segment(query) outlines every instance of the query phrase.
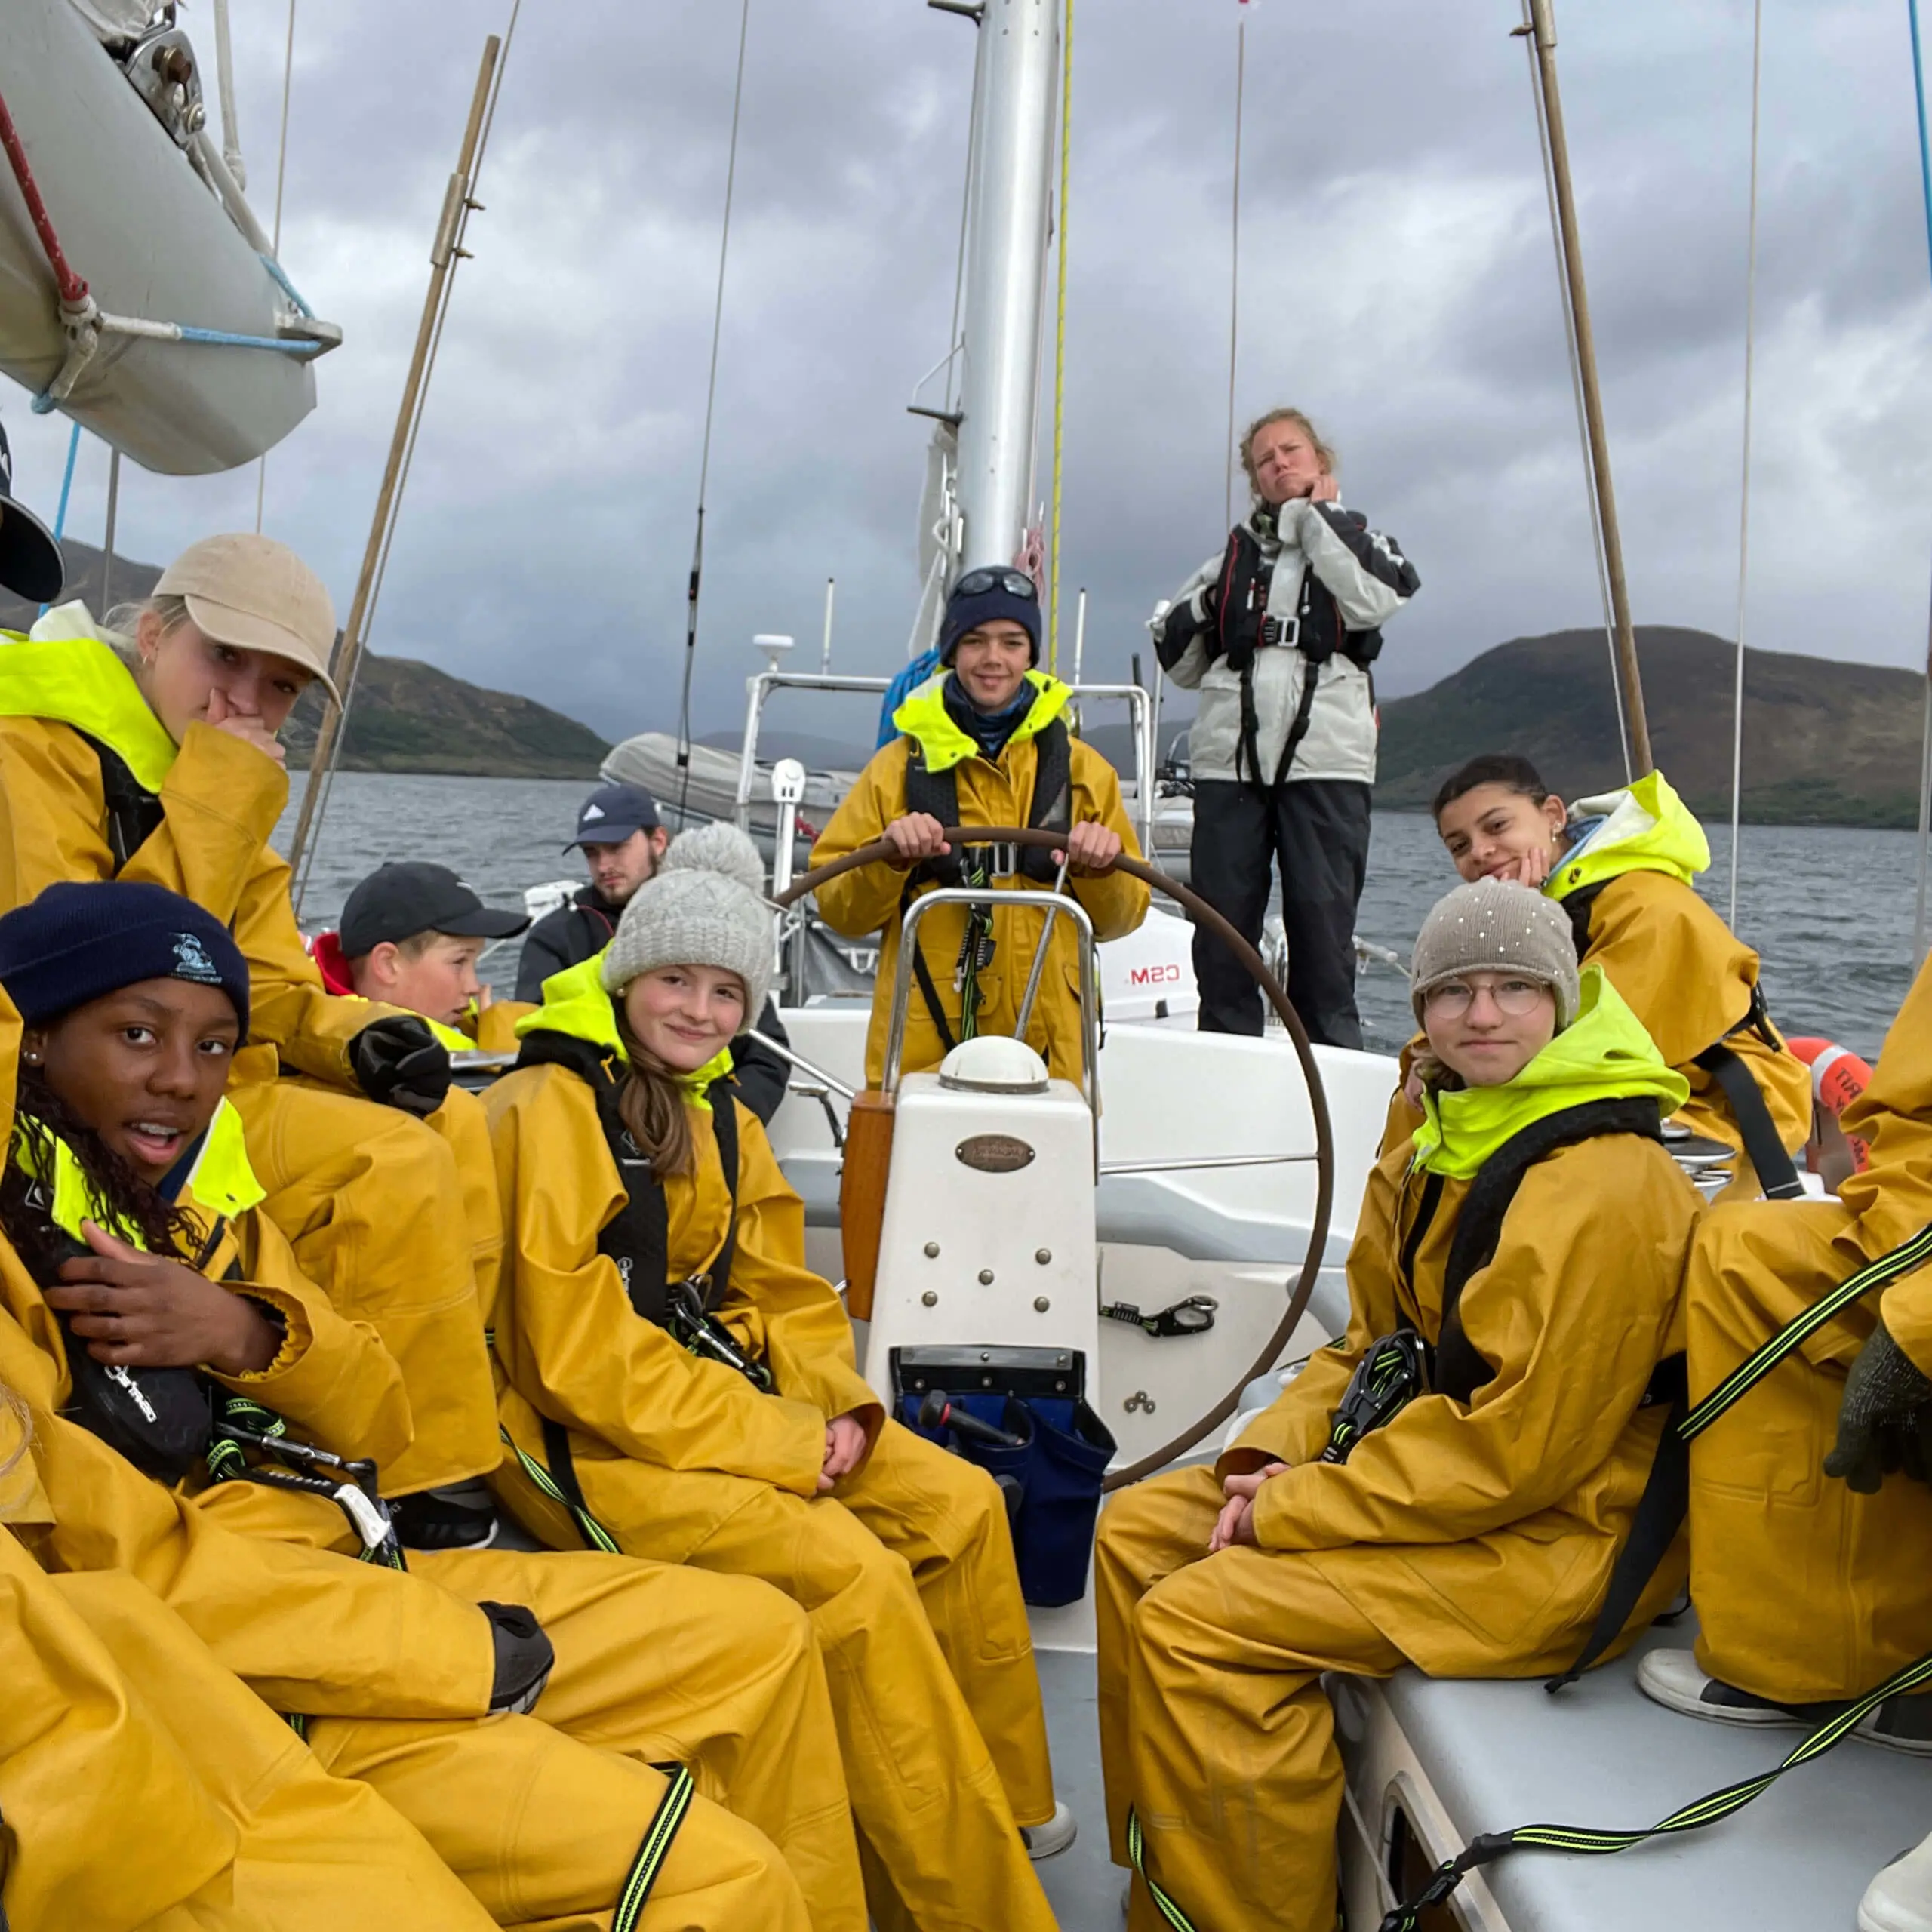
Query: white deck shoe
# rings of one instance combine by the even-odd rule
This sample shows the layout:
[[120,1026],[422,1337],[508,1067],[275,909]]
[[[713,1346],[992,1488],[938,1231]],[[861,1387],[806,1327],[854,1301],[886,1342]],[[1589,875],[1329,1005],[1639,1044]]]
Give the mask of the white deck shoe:
[[[1686,1715],[1740,1726],[1810,1729],[1828,1721],[1841,1705],[1782,1705],[1724,1683],[1702,1671],[1691,1651],[1660,1649],[1647,1652],[1639,1661],[1637,1676],[1639,1688],[1654,1701]],[[1924,1698],[1901,1695],[1891,1697],[1860,1721],[1850,1734],[1854,1740],[1914,1756],[1932,1756],[1932,1703]]]
[[1872,1880],[1859,1903],[1857,1922],[1860,1932],[1932,1932],[1932,1838],[1929,1838],[1880,1872]]
[[1077,1822],[1067,1805],[1057,1800],[1052,1818],[1038,1826],[1020,1828],[1030,1860],[1036,1863],[1055,1856],[1069,1848],[1077,1838]]

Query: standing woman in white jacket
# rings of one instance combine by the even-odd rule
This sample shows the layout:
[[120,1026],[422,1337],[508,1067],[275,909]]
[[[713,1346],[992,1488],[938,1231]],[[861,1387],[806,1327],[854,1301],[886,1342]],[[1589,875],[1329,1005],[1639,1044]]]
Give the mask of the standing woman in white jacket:
[[[1279,408],[1259,417],[1241,439],[1241,459],[1255,496],[1249,515],[1149,625],[1168,677],[1201,695],[1190,742],[1195,808],[1190,860],[1193,886],[1251,940],[1259,942],[1274,867],[1281,870],[1291,998],[1315,1041],[1355,1048],[1362,1042],[1355,999],[1354,917],[1365,875],[1377,732],[1371,666],[1383,646],[1380,628],[1419,588],[1418,576],[1395,543],[1339,501],[1334,453],[1300,410]],[[1197,928],[1193,943],[1201,1030],[1260,1035],[1263,1001],[1247,973],[1215,938]]]

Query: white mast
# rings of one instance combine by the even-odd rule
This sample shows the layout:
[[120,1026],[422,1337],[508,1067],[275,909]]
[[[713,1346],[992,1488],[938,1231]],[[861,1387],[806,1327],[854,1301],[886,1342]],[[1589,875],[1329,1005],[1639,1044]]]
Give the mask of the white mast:
[[969,202],[956,495],[964,530],[956,569],[1013,561],[1028,521],[1028,497],[1038,420],[1039,348],[1049,218],[1049,181],[1056,114],[1059,0],[985,0],[977,11],[980,37],[972,115],[977,131]]

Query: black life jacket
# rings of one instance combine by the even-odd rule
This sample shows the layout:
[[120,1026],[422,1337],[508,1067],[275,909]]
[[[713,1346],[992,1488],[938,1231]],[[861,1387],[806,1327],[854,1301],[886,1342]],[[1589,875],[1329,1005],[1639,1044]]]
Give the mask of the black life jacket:
[[[624,1124],[617,1105],[623,1065],[617,1051],[570,1035],[540,1028],[524,1036],[517,1066],[556,1065],[577,1074],[592,1090],[605,1140],[627,1192],[626,1202],[598,1235],[597,1249],[617,1265],[633,1309],[641,1318],[663,1328],[669,1326],[669,1225],[665,1191]],[[709,1089],[715,1134],[731,1205],[724,1241],[711,1269],[707,1312],[721,1305],[728,1289],[736,1244],[738,1137],[732,1085],[721,1078]]]
[[1244,523],[1231,531],[1218,584],[1214,617],[1209,633],[1209,659],[1223,658],[1240,679],[1241,726],[1236,752],[1236,774],[1256,789],[1265,791],[1284,782],[1309,728],[1321,666],[1339,651],[1366,671],[1380,654],[1383,640],[1379,629],[1352,632],[1345,626],[1334,595],[1305,561],[1297,603],[1294,645],[1307,660],[1299,702],[1272,777],[1261,771],[1258,747],[1259,720],[1253,692],[1254,661],[1258,648],[1281,644],[1279,620],[1266,614],[1273,572],[1254,532]]
[[[1064,719],[1056,716],[1035,737],[1036,768],[1026,824],[1029,829],[1066,832],[1072,829],[1071,737]],[[924,748],[915,737],[909,741],[905,774],[905,811],[928,814],[945,826],[959,823],[957,765],[936,772],[928,768]],[[974,857],[992,850],[982,846],[923,861],[908,874],[908,890],[928,882],[958,887],[971,868],[992,877],[992,860]],[[1057,854],[1044,848],[1018,848],[1016,866],[1020,875],[1038,883],[1051,882],[1057,870]]]
[[106,819],[105,831],[113,860],[113,875],[118,877],[137,850],[165,822],[166,811],[158,796],[142,786],[125,760],[104,742],[82,732],[79,734],[95,752],[99,764]]
[[[1693,1056],[1693,1063],[1709,1074],[1725,1097],[1740,1131],[1740,1136],[1766,1198],[1800,1198],[1804,1190],[1794,1162],[1783,1146],[1760,1087],[1743,1060],[1720,1038]],[[1571,922],[1579,964],[1586,958],[1591,943],[1591,928],[1595,902],[1613,880],[1606,878],[1573,892],[1560,902]],[[1754,982],[1746,1014],[1724,1037],[1752,1030],[1775,1053],[1786,1051],[1771,1023],[1761,985]]]
[[[1530,1168],[1562,1148],[1608,1134],[1632,1134],[1662,1143],[1661,1114],[1656,1100],[1633,1097],[1589,1102],[1545,1116],[1513,1136],[1484,1164],[1464,1197],[1444,1264],[1442,1316],[1431,1364],[1431,1388],[1465,1404],[1496,1371],[1467,1339],[1460,1315],[1460,1297],[1471,1276],[1493,1260],[1508,1211]],[[1620,1634],[1672,1543],[1687,1508],[1688,1449],[1678,1429],[1688,1406],[1685,1357],[1681,1353],[1662,1358],[1654,1370],[1638,1407],[1667,1406],[1667,1415],[1650,1472],[1587,1638],[1571,1666],[1546,1686],[1552,1691],[1566,1685],[1596,1661]],[[1440,1176],[1431,1174],[1402,1251],[1401,1273],[1411,1284],[1414,1260],[1443,1192]]]

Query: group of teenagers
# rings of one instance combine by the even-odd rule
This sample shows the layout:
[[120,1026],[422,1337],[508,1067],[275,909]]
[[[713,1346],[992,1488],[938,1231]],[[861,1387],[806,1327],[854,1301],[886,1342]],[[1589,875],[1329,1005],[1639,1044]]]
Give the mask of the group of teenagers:
[[[891,1417],[858,1371],[838,1294],[805,1265],[803,1211],[763,1132],[783,1080],[755,1078],[775,955],[757,852],[728,826],[665,836],[642,804],[600,792],[577,822],[592,887],[533,936],[545,970],[517,1001],[478,998],[476,953],[518,925],[435,866],[388,866],[350,894],[337,933],[305,948],[271,835],[288,795],[278,732],[304,688],[328,681],[335,620],[324,588],[289,550],[254,535],[195,543],[111,629],[61,605],[0,652],[0,1895],[12,1930],[343,1932],[363,1927],[1047,1929],[1054,1921],[1034,1866],[1066,1844],[1004,1502],[989,1476]],[[1103,1512],[1094,1561],[1108,1825],[1131,1925],[1330,1931],[1342,1778],[1322,1672],[1510,1676],[1563,1671],[1589,1641],[1673,1407],[1658,1378],[1675,1356],[1695,1398],[1823,1294],[1932,1222],[1932,983],[1915,986],[1847,1128],[1869,1152],[1835,1198],[1764,1199],[1810,1129],[1810,1080],[1765,1011],[1755,957],[1695,893],[1703,835],[1660,775],[1567,807],[1521,758],[1495,756],[1452,777],[1435,809],[1459,884],[1424,921],[1413,961],[1417,1024],[1349,1257],[1350,1321],[1220,1457],[1127,1489]],[[1598,1649],[1623,1648],[1689,1583],[1701,1625],[1695,1652],[1649,1651],[1642,1688],[1688,1716],[1777,1726],[1860,1694],[1924,1644],[1929,1494],[1920,1432],[1932,1407],[1932,1291],[1909,1268],[1813,1334],[1691,1448],[1689,1523]],[[879,848],[819,894],[833,927],[881,937],[889,988],[903,906],[931,881],[992,880],[1012,894],[989,917],[950,906],[923,923],[904,1065],[929,1068],[972,1034],[1013,1030],[1036,946],[1048,951],[1026,1035],[1056,1074],[1078,1068],[1083,989],[1068,921],[1046,921],[1042,895],[1070,891],[1107,939],[1147,909],[1113,771],[1069,729],[1068,688],[1041,669],[1039,605],[1023,577],[969,571],[946,605],[936,666],[817,842],[815,862]],[[0,583],[53,604],[59,558],[30,515],[0,496]],[[1662,1138],[1670,1119],[1732,1150],[1727,1196],[1709,1208]],[[1357,1371],[1391,1340],[1418,1367],[1407,1405],[1377,1412]],[[1058,858],[945,839],[958,825],[1060,829]],[[479,1045],[517,1058],[480,1096],[453,1082],[451,1054]],[[1928,1749],[1904,1700],[1860,1727],[1872,1743]],[[500,1509],[546,1548],[526,1553],[489,1540]],[[875,1008],[867,1075],[880,1078],[886,1016]]]

